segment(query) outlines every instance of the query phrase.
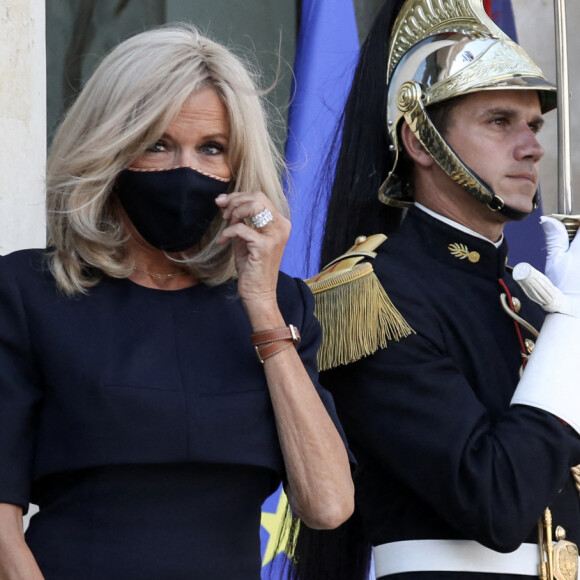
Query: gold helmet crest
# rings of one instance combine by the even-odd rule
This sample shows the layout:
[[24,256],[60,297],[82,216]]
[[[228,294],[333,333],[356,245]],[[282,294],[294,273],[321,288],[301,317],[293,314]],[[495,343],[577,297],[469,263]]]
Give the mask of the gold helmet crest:
[[509,212],[506,205],[470,168],[466,166],[446,142],[429,118],[427,107],[462,95],[485,90],[536,90],[544,113],[556,107],[556,86],[548,81],[541,70],[524,50],[497,27],[484,10],[483,0],[407,0],[402,7],[392,29],[387,66],[388,99],[387,104],[388,130],[395,158],[393,167],[379,191],[379,199],[388,205],[405,206],[412,204],[412,199],[402,195],[396,172],[399,155],[399,128],[402,120],[406,121],[415,135],[443,170],[469,193],[495,211]]

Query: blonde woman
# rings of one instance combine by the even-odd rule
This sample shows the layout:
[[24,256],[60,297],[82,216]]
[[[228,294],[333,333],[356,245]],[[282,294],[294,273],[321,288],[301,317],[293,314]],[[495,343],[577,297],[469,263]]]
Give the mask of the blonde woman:
[[[279,180],[280,165],[269,138],[258,92],[242,63],[227,50],[185,25],[147,31],[122,43],[105,58],[65,118],[52,145],[47,168],[49,249],[20,251],[0,259],[0,578],[33,580],[258,579],[260,575],[259,527],[261,502],[283,480],[293,512],[314,528],[335,528],[353,512],[353,492],[348,455],[335,421],[331,398],[317,385],[315,357],[320,335],[311,297],[303,283],[278,272],[290,226]],[[23,538],[21,518],[31,500],[41,507]]]

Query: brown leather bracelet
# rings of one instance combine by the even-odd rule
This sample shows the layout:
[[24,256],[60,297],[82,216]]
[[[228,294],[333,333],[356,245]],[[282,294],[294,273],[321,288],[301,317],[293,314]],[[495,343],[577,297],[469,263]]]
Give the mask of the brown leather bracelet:
[[259,360],[262,363],[269,358],[270,358],[289,347],[294,345],[294,342],[288,341],[278,341],[267,344],[268,345],[256,346],[254,347],[256,351]]
[[255,348],[257,356],[261,363],[289,347],[298,343],[301,339],[298,329],[292,324],[287,327],[280,328],[257,332],[251,335],[252,342]]
[[279,328],[256,332],[251,335],[252,345],[257,346],[281,340],[290,340],[295,343],[300,342],[301,338],[298,329],[293,325],[291,324],[286,327]]

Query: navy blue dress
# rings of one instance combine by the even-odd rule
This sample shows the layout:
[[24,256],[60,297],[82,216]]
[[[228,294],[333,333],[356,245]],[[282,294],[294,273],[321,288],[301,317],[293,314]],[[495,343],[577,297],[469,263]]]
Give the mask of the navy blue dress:
[[[356,496],[368,537],[373,545],[408,540],[435,539],[469,539],[501,552],[513,551],[523,542],[537,543],[536,522],[547,505],[551,506],[555,525],[564,525],[572,542],[580,542],[580,502],[569,468],[580,462],[580,439],[570,428],[546,412],[527,406],[509,406],[518,381],[522,358],[514,322],[502,309],[499,297],[503,290],[500,279],[521,302],[520,316],[539,329],[545,314],[523,294],[506,267],[507,242],[498,247],[454,228],[413,207],[398,231],[380,247],[372,266],[391,299],[415,333],[355,363],[321,374],[321,382],[333,392],[340,418],[357,461]],[[402,574],[412,580],[422,579],[480,577],[476,574],[436,572]],[[534,338],[523,329],[523,338]]]
[[[257,580],[260,576],[259,528],[261,503],[286,476],[264,373],[249,339],[252,330],[233,282],[211,288],[202,284],[173,292],[145,288],[129,281],[106,278],[84,295],[69,299],[58,292],[41,250],[26,250],[0,258],[0,501],[27,507],[30,500],[40,506],[40,512],[32,517],[26,538],[47,580],[182,580],[208,579]],[[313,299],[303,282],[280,274],[277,299],[286,322],[297,325],[303,338],[297,349],[317,389],[316,353],[321,329],[313,316]],[[318,390],[333,419],[333,404],[326,390]]]

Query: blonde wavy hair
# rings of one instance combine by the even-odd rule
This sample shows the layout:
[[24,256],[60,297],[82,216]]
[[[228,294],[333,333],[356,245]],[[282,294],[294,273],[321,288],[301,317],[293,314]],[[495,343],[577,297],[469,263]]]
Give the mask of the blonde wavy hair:
[[[119,278],[129,277],[133,266],[127,256],[126,235],[118,216],[117,203],[112,191],[117,176],[158,139],[192,93],[202,88],[212,87],[228,110],[230,129],[228,160],[234,177],[230,191],[263,191],[283,215],[288,216],[288,206],[281,187],[280,178],[283,162],[270,137],[260,91],[248,66],[223,46],[203,36],[192,25],[180,24],[158,28],[141,33],[121,43],[108,54],[86,84],[59,127],[49,153],[47,168],[47,219],[50,268],[60,289],[68,295],[84,292],[99,282],[104,275]],[[180,259],[187,270],[208,285],[218,285],[236,276],[231,245],[219,246],[215,243],[225,225],[219,215],[213,222],[196,252],[182,253]]]

